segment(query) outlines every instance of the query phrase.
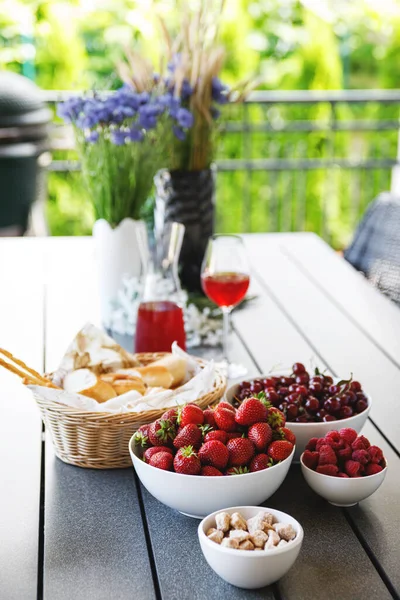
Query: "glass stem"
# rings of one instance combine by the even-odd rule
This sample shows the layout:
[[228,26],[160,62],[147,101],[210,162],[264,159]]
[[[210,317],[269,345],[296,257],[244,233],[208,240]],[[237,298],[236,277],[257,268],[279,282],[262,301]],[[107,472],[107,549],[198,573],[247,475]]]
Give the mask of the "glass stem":
[[223,358],[229,365],[228,352],[228,342],[230,323],[230,315],[231,309],[227,307],[222,307],[223,321]]

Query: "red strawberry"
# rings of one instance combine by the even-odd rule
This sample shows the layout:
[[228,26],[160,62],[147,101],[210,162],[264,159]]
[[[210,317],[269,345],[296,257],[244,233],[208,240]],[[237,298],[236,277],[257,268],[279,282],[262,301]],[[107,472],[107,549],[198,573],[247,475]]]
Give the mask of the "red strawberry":
[[335,452],[331,446],[327,445],[324,445],[320,447],[319,454],[319,459],[318,463],[320,466],[323,465],[329,464],[336,465],[337,463],[337,458]]
[[243,466],[247,464],[251,460],[255,453],[254,445],[249,439],[245,438],[235,438],[228,441],[226,446],[229,452],[229,466]]
[[345,440],[350,445],[354,442],[357,437],[357,433],[354,429],[350,428],[344,428],[338,431],[341,438]]
[[279,440],[273,442],[269,445],[267,453],[274,461],[282,461],[289,457],[293,450],[293,444],[285,440]]
[[351,459],[352,455],[352,450],[350,444],[344,441],[344,448],[338,449],[336,452],[338,459],[343,460],[347,460]]
[[221,469],[225,468],[228,463],[229,454],[228,449],[221,441],[216,440],[212,440],[203,444],[200,449],[198,454],[202,464],[205,465],[210,465],[215,467]]
[[235,431],[237,432],[227,432],[227,441],[231,439],[238,438],[243,436],[243,432],[239,431]]
[[368,448],[368,453],[370,458],[370,462],[378,464],[383,460],[383,454],[382,450],[378,447],[373,445]]
[[350,477],[357,477],[361,475],[361,467],[360,463],[352,460],[347,460],[344,465],[345,469],[345,471],[349,476]]
[[374,463],[369,463],[365,468],[365,475],[368,476],[376,474],[382,471],[383,469],[383,467],[379,465]]
[[353,450],[366,449],[366,450],[370,447],[370,443],[368,439],[361,435],[356,438],[352,444],[352,448]]
[[318,464],[319,454],[318,452],[307,450],[305,450],[302,457],[302,462],[303,460],[304,465],[311,469],[315,470]]
[[173,456],[173,452],[171,448],[164,446],[152,446],[145,451],[144,456],[145,462],[149,462],[151,457],[156,454],[160,452],[166,452]]
[[267,421],[269,425],[270,425],[272,429],[276,429],[280,427],[284,427],[286,423],[286,418],[282,411],[272,406],[267,409]]
[[173,460],[173,455],[165,451],[162,451],[155,454],[150,458],[149,463],[152,466],[164,470],[172,470]]
[[138,429],[134,435],[134,440],[137,446],[142,447],[140,448],[145,448],[150,444],[149,437],[149,432],[150,424],[147,424],[142,426]]
[[174,467],[176,473],[191,475],[196,475],[200,474],[201,469],[201,465],[200,460],[198,456],[195,452],[192,446],[185,446],[187,447],[180,448],[175,456],[173,463]]
[[225,475],[239,475],[249,473],[249,471],[248,467],[244,466],[240,466],[238,467],[231,467],[225,471]]
[[167,420],[163,420],[159,419],[152,423],[151,424],[149,430],[149,439],[151,443],[155,446],[164,446],[171,445],[172,441],[175,436],[175,428],[171,421]]
[[236,413],[236,409],[229,403],[224,401],[220,401],[215,410],[217,410],[221,408],[225,408],[232,411],[232,412]]
[[221,430],[214,430],[216,431],[211,431],[206,434],[204,438],[204,442],[207,442],[213,440],[217,440],[225,444],[226,444],[228,438],[228,434],[225,431]]
[[266,408],[259,399],[252,397],[254,398],[248,398],[243,401],[236,412],[235,418],[237,423],[241,425],[247,426],[267,420],[267,410]]
[[208,466],[206,466],[202,467],[200,474],[200,475],[205,476],[223,476],[223,473],[215,467],[206,465]]
[[253,442],[257,451],[261,452],[265,452],[269,443],[271,442],[272,438],[272,430],[268,423],[264,422],[259,422],[250,426],[248,430],[248,439]]
[[296,437],[294,433],[287,427],[282,427],[273,431],[272,438],[273,440],[277,440],[282,439],[291,442],[294,446],[296,442]]
[[178,424],[182,427],[186,426],[186,425],[191,423],[200,425],[204,423],[204,417],[202,409],[198,406],[194,404],[187,404],[179,409],[178,420]]
[[174,425],[177,423],[178,413],[178,408],[172,408],[168,410],[161,416],[162,421],[163,420],[170,420]]
[[191,445],[195,448],[199,448],[201,444],[202,440],[202,433],[199,427],[193,423],[189,423],[189,424],[179,429],[177,434],[173,442],[174,447],[178,449],[182,447]]
[[210,425],[211,427],[216,428],[216,424],[214,414],[214,410],[210,408],[207,408],[203,411],[204,423]]
[[268,455],[264,453],[259,453],[261,454],[256,454],[251,461],[250,466],[250,472],[254,472],[266,469],[273,465],[273,464],[272,460],[268,457]]
[[317,442],[318,442],[318,438],[315,437],[310,439],[305,448],[306,450],[315,451]]
[[316,469],[317,472],[326,475],[332,476],[336,476],[338,473],[338,468],[336,465],[330,464],[325,464],[323,465],[319,465]]
[[232,411],[224,407],[220,408],[218,407],[214,413],[215,420],[218,427],[223,430],[227,432],[232,432],[236,430],[237,426],[235,419],[235,413]]
[[339,477],[344,478],[349,478],[349,477],[346,473],[342,472],[340,472],[336,475]]
[[356,461],[363,465],[366,465],[370,460],[369,454],[367,450],[361,449],[359,450],[354,450],[351,457],[353,461]]

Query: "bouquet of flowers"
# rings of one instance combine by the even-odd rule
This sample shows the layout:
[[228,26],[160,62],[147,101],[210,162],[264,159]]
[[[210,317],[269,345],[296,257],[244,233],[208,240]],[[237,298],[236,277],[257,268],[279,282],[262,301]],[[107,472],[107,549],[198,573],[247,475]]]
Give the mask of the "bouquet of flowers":
[[151,191],[154,175],[163,164],[165,153],[163,142],[166,131],[171,130],[171,134],[184,138],[193,121],[191,113],[181,105],[180,99],[174,97],[159,85],[159,79],[147,68],[142,71],[141,78],[135,77],[135,84],[126,84],[115,92],[96,92],[82,96],[73,96],[58,106],[58,115],[73,125],[80,157],[83,176],[94,207],[97,220],[103,218],[114,227],[126,217],[136,219],[140,218],[143,207]]

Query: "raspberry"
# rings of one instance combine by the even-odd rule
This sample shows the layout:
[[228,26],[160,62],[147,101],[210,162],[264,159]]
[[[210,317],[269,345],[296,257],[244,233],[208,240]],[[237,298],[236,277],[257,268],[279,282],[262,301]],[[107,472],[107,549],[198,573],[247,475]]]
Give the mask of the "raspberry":
[[349,477],[346,473],[342,472],[340,472],[336,475],[339,477],[344,478],[349,478]]
[[307,450],[313,451],[316,449],[316,445],[318,441],[318,438],[315,437],[310,439],[305,448]]
[[319,438],[317,441],[315,450],[319,452],[320,448],[324,445],[330,445],[326,443],[325,438]]
[[328,465],[326,464],[336,465],[337,461],[337,458],[335,453],[333,449],[328,445],[324,445],[320,447],[319,454],[319,460],[318,464],[321,466],[322,465]]
[[305,450],[302,458],[304,465],[311,469],[315,470],[317,466],[319,457],[319,453],[317,452],[313,452],[309,450]]
[[369,462],[370,462],[369,454],[367,450],[354,450],[352,454],[352,460],[356,461],[363,465],[365,465]]
[[366,450],[370,447],[370,443],[367,438],[361,435],[362,436],[358,436],[352,444],[352,448],[353,450],[366,449]]
[[338,468],[336,465],[330,464],[325,464],[317,467],[316,471],[321,474],[332,476],[337,476],[338,472]]
[[350,445],[354,442],[357,437],[357,433],[354,429],[350,428],[344,428],[339,431],[339,433],[340,437],[346,441]]
[[343,449],[338,449],[336,453],[339,460],[348,460],[352,458],[352,450],[350,444],[348,443],[343,440],[345,445]]
[[345,463],[344,468],[345,466],[345,471],[349,476],[350,477],[356,477],[360,476],[361,467],[360,463],[352,460],[347,460]]
[[380,463],[383,459],[383,454],[382,450],[378,447],[373,445],[368,448],[368,452],[370,459],[371,462],[376,464]]
[[373,463],[369,463],[371,464],[366,465],[365,470],[365,475],[367,476],[376,474],[382,471],[383,469],[380,465]]
[[325,439],[328,444],[328,440],[333,442],[335,443],[339,442],[341,438],[340,437],[339,432],[335,430],[331,431],[330,431],[325,435]]

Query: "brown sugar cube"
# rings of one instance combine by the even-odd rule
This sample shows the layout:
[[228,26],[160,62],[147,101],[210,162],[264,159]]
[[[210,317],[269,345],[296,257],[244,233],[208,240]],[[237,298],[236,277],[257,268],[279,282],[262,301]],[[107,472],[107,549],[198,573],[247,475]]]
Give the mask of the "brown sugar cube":
[[223,532],[214,528],[210,528],[207,533],[207,537],[212,541],[217,542],[215,543],[221,544],[224,534]]
[[270,530],[268,534],[268,539],[266,543],[265,544],[264,549],[267,550],[275,548],[279,543],[280,542],[280,538],[278,534],[274,531]]
[[247,525],[246,521],[242,515],[237,512],[232,514],[230,519],[230,523],[233,528],[237,530],[247,530]]
[[248,540],[241,542],[239,545],[239,549],[242,550],[254,550],[254,546],[252,542],[249,540]]
[[221,543],[221,547],[222,546],[230,548],[237,549],[239,548],[239,543],[237,539],[231,538],[224,538]]
[[215,518],[216,524],[216,528],[224,532],[228,531],[230,527],[230,517],[229,513],[225,512],[222,512],[217,514]]
[[280,537],[281,538],[287,541],[294,539],[296,536],[296,532],[292,526],[291,524],[281,523],[277,523],[273,525],[274,530],[277,532]]
[[250,534],[246,531],[244,531],[239,529],[237,530],[231,530],[228,536],[232,539],[237,539],[239,543],[239,544],[244,541],[248,540],[250,538]]
[[250,538],[254,546],[258,547],[263,548],[268,538],[268,534],[261,530],[256,530]]
[[247,520],[247,528],[250,534],[252,535],[258,530],[263,530],[263,517],[264,513],[260,512],[258,514],[251,518]]
[[271,526],[273,525],[275,521],[275,516],[270,513],[264,513],[263,518],[264,523],[267,525]]

